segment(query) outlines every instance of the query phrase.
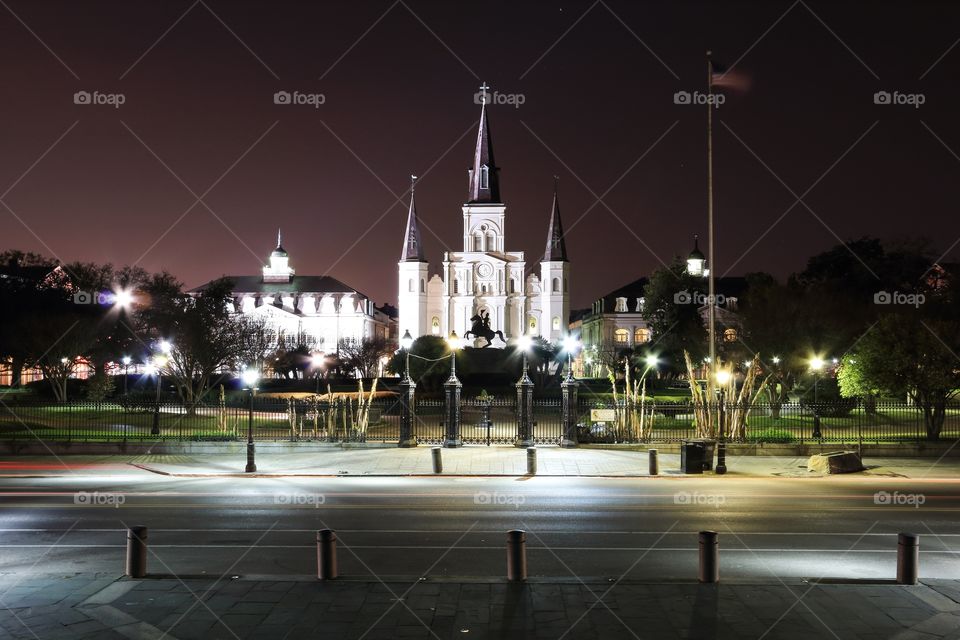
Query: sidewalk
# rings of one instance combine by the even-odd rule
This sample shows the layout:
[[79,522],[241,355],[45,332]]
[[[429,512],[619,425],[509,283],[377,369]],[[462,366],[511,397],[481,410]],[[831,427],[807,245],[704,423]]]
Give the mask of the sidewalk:
[[[258,476],[373,476],[434,475],[430,447],[413,448],[361,449],[333,449],[321,452],[257,455]],[[537,449],[537,476],[624,477],[647,476],[649,464],[647,450],[567,449],[545,447]],[[471,476],[522,476],[527,474],[527,450],[508,446],[492,447],[476,446],[442,450],[443,474]],[[176,456],[168,460],[163,456],[141,456],[130,463],[152,472],[180,476],[236,475],[250,476],[242,472],[245,458],[236,456]],[[960,478],[960,458],[945,458],[939,462],[926,458],[866,459],[867,471],[851,476],[873,475],[914,478],[931,477]],[[822,475],[807,471],[807,457],[727,456],[728,477],[818,477]],[[682,477],[679,454],[658,454],[660,475]]]
[[370,578],[329,582],[231,578],[221,580],[171,577],[131,580],[100,576],[32,576],[18,582],[16,576],[1,576],[0,637],[67,640],[84,638],[255,639],[305,638],[391,640],[395,638],[467,638],[471,640],[537,638],[594,639],[764,638],[774,640],[821,638],[863,639],[894,638],[901,640],[960,637],[960,581],[927,581],[917,586],[785,583],[700,585],[696,584],[580,583],[574,577],[563,583],[533,582],[522,585],[493,582],[376,581]]
[[[0,458],[0,474],[37,476],[58,475],[67,472],[94,475],[122,473],[151,473],[174,477],[395,476],[417,475],[434,476],[430,447],[402,448],[348,448],[330,447],[319,451],[275,453],[257,453],[257,474],[244,474],[245,454],[240,454],[65,456],[11,456]],[[626,477],[645,476],[649,473],[647,450],[569,449],[543,447],[537,449],[538,476]],[[522,476],[527,474],[527,450],[507,446],[495,447],[473,446],[442,450],[443,475],[500,476]],[[864,459],[867,471],[838,477],[897,477],[917,479],[960,478],[960,458],[868,458]],[[728,477],[822,477],[807,470],[807,457],[791,457],[755,455],[745,456],[727,455]],[[695,477],[681,474],[679,454],[660,453],[659,458],[660,477]]]

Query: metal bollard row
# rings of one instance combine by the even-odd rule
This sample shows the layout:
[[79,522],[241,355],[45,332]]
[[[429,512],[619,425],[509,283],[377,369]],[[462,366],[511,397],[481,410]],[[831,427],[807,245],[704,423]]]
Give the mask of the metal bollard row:
[[[898,536],[896,578],[896,584],[918,585],[919,569],[919,535],[901,532]],[[717,532],[707,530],[698,532],[698,583],[713,584],[719,582],[719,542]],[[148,529],[144,526],[132,526],[127,529],[127,542],[125,562],[125,575],[132,578],[142,578],[146,577],[147,539]],[[338,578],[337,551],[337,536],[333,530],[325,529],[316,532],[317,557],[317,575],[319,580],[333,580]],[[511,582],[523,582],[527,580],[526,536],[525,530],[509,530],[507,534],[507,580]]]

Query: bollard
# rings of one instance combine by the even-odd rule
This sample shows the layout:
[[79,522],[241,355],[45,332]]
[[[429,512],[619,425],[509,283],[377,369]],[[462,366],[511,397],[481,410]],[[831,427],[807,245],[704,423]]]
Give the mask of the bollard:
[[338,578],[337,567],[337,547],[336,543],[337,539],[335,532],[329,529],[318,530],[316,535],[317,545],[318,579],[323,580],[331,580]]
[[649,459],[649,475],[653,476],[658,475],[659,470],[658,463],[658,453],[657,449],[651,449],[648,451]]
[[443,469],[442,462],[442,447],[436,446],[431,448],[433,469],[433,472],[438,474],[442,473]]
[[527,455],[527,475],[536,475],[537,471],[537,452],[535,448],[531,447],[526,449]]
[[918,582],[919,560],[919,536],[915,534],[905,533],[898,533],[897,561],[897,573],[896,580],[897,584],[916,585]]
[[525,531],[521,530],[508,530],[507,549],[507,580],[513,582],[521,582],[526,580],[527,576],[526,553],[526,536]]
[[148,531],[146,526],[132,526],[127,529],[127,545],[126,554],[125,575],[134,578],[144,578],[146,574],[147,538]]
[[698,581],[701,583],[716,583],[719,581],[718,536],[716,532],[712,531],[701,531],[699,534],[699,572]]

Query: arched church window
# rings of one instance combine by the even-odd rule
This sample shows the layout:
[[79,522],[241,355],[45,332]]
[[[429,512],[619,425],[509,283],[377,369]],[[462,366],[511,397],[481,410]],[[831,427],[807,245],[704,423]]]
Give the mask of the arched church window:
[[552,327],[554,331],[559,331],[561,327],[560,326],[560,318],[558,317],[553,317],[552,322]]
[[726,328],[723,333],[723,340],[726,342],[736,342],[738,338],[738,334],[736,329],[732,328]]
[[440,335],[440,322],[438,317],[433,317],[431,323],[431,331],[433,335]]
[[408,292],[414,292],[414,281],[415,280],[411,279],[408,282]]
[[489,170],[487,166],[483,165],[480,169],[480,189],[489,189]]
[[496,246],[495,235],[492,231],[488,231],[486,237],[486,244],[485,251],[496,251]]
[[560,292],[560,279],[558,278],[553,278],[552,283],[552,290],[555,294]]
[[425,293],[425,280],[421,278],[420,283],[420,293]]
[[478,252],[483,251],[483,238],[482,234],[478,232],[474,235],[473,242],[473,250]]
[[509,281],[509,292],[512,293],[516,293],[516,283],[515,279],[511,278]]
[[535,333],[537,330],[537,320],[535,316],[530,316],[528,321],[529,333]]

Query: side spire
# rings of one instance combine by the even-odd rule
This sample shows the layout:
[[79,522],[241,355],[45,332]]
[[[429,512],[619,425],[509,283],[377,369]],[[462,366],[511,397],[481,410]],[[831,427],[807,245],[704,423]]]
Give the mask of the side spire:
[[568,262],[564,236],[559,207],[558,198],[558,177],[554,175],[554,189],[552,205],[546,245],[543,262]]
[[478,94],[482,106],[473,162],[473,166],[469,171],[469,182],[468,203],[501,203],[498,174],[499,170],[495,162],[492,141],[486,108],[489,98],[487,83],[483,83]]
[[427,262],[425,258],[420,236],[415,203],[415,188],[417,176],[411,175],[410,201],[404,243],[400,259],[402,261]]

